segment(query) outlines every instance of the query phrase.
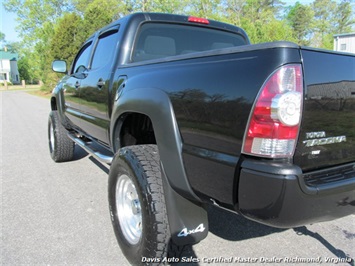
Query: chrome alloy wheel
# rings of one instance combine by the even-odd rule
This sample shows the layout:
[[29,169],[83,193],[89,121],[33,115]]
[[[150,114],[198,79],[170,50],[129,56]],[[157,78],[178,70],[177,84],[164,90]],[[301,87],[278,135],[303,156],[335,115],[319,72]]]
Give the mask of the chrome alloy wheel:
[[141,206],[137,192],[135,186],[132,181],[127,175],[123,174],[118,179],[116,187],[116,203],[117,213],[119,220],[120,226],[123,234],[125,238],[130,244],[134,245],[138,243],[142,235],[142,221]]
[[49,134],[49,140],[50,148],[51,152],[54,151],[55,147],[55,143],[54,128],[52,123],[50,123]]

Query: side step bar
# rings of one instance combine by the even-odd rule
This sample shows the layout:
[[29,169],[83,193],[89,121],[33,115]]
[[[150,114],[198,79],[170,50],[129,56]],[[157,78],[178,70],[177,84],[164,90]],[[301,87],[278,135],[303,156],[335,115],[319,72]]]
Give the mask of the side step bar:
[[112,160],[113,160],[113,156],[106,155],[96,150],[92,147],[89,145],[93,142],[86,142],[81,139],[72,133],[68,132],[68,137],[81,147],[87,152],[93,156],[100,161],[107,164],[111,164]]

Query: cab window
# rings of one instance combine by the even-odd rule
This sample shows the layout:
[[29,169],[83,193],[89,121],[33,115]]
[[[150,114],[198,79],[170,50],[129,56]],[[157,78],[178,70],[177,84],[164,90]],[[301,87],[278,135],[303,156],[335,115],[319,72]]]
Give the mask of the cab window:
[[137,36],[131,60],[133,62],[138,62],[148,60],[158,59],[166,57],[191,53],[225,48],[239,46],[247,44],[247,42],[244,37],[238,33],[197,26],[176,24],[168,24],[149,22],[142,25]]
[[72,68],[72,74],[76,73],[80,73],[87,69],[90,55],[92,44],[92,42],[89,42],[83,46],[77,55],[75,59],[74,64]]
[[116,28],[115,30],[111,30],[106,32],[99,36],[98,43],[95,49],[93,60],[91,65],[91,69],[95,69],[100,68],[104,66],[108,63],[112,61],[112,57],[116,48],[118,36],[118,31]]

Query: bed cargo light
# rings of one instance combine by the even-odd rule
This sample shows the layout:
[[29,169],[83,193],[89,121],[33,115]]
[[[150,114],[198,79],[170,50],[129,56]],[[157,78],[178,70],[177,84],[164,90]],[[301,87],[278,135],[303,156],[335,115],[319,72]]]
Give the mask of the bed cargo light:
[[243,145],[243,153],[247,154],[273,158],[282,158],[292,157],[294,152],[299,131],[300,126],[303,96],[303,82],[301,64],[287,65],[280,68],[271,75],[266,81],[261,89],[253,108],[248,124],[247,130],[245,134]]

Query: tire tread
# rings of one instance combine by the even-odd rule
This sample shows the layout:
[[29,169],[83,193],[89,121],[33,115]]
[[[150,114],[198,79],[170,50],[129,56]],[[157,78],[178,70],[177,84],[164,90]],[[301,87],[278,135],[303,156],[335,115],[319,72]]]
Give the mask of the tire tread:
[[58,111],[51,111],[49,118],[49,123],[52,123],[53,125],[55,141],[55,146],[53,152],[50,148],[51,158],[56,162],[61,162],[70,161],[73,159],[74,153],[75,144],[74,143],[67,135],[67,131],[63,126],[60,121]]

